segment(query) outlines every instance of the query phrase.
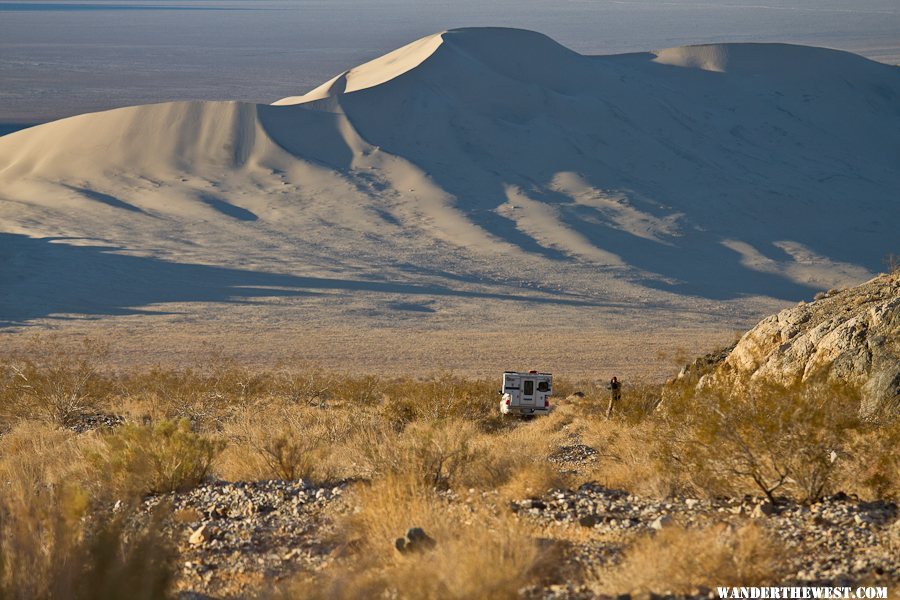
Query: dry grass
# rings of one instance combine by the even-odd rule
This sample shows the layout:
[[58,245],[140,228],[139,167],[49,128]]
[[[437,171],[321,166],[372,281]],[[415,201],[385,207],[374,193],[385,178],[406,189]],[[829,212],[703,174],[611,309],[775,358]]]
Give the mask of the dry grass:
[[[119,519],[106,524],[101,517],[114,499],[127,500],[122,520],[143,495],[191,488],[211,475],[231,480],[292,479],[357,481],[347,501],[349,516],[340,516],[340,539],[350,557],[316,576],[314,587],[302,587],[303,597],[506,598],[540,577],[559,577],[539,540],[551,534],[522,526],[507,508],[509,500],[533,497],[588,481],[652,496],[762,493],[810,501],[838,488],[870,499],[900,496],[900,419],[888,413],[866,423],[856,419],[856,399],[844,390],[816,385],[793,388],[745,387],[739,395],[723,389],[699,392],[669,388],[660,409],[661,387],[626,383],[621,401],[607,420],[605,383],[556,381],[557,408],[549,417],[526,421],[499,417],[497,382],[444,375],[423,379],[339,375],[321,370],[255,370],[224,360],[190,369],[117,372],[101,368],[104,354],[88,345],[78,356],[58,351],[51,345],[36,353],[0,359],[0,597],[118,597],[126,585],[158,598],[171,582],[170,548],[149,529],[128,530]],[[603,593],[685,591],[713,582],[743,584],[776,579],[778,550],[757,530],[716,527],[699,531],[673,528],[631,546],[619,571],[599,573],[592,584]],[[563,473],[546,458],[560,446],[579,442],[597,449],[596,461],[576,475]],[[427,552],[400,554],[393,542],[413,526],[422,527],[438,544]],[[125,416],[128,423],[111,429],[77,434],[66,428],[97,412]],[[559,541],[594,535],[580,528]],[[190,521],[197,515],[174,515],[175,520]],[[579,390],[583,398],[560,399]],[[86,591],[88,576],[97,582]]]
[[125,533],[121,519],[110,519],[96,510],[102,505],[93,494],[100,490],[99,482],[83,458],[83,445],[91,443],[68,431],[55,428],[43,422],[25,423],[19,425],[0,439],[0,480],[5,488],[0,498],[0,597],[13,599],[50,598],[159,598],[168,588],[171,578],[169,545],[156,535],[154,524]]
[[755,586],[779,581],[784,552],[775,539],[753,523],[737,528],[721,524],[699,529],[687,529],[676,526],[668,527],[655,534],[640,538],[626,550],[622,563],[609,570],[595,572],[590,585],[595,593],[612,595],[649,593],[664,594],[695,594],[701,588],[711,589],[715,586]]
[[346,469],[337,453],[342,442],[350,433],[352,425],[350,415],[342,411],[333,411],[302,404],[275,402],[267,405],[236,410],[233,417],[224,424],[218,436],[229,444],[215,463],[216,474],[228,480],[299,479],[322,482],[354,475],[352,467]]
[[599,418],[584,421],[582,437],[585,443],[598,451],[596,461],[589,469],[587,478],[609,488],[626,490],[649,497],[664,498],[685,491],[687,485],[680,473],[667,467],[659,452],[661,429],[659,424],[651,420],[632,425],[615,419],[609,421]]
[[129,423],[101,434],[96,448],[87,454],[88,460],[102,478],[106,488],[122,499],[191,489],[207,478],[214,458],[224,447],[224,443],[211,440],[192,431],[187,419],[177,421],[163,420],[147,426]]
[[[284,591],[288,597],[329,598],[393,597],[425,599],[516,598],[520,588],[537,580],[542,554],[537,542],[509,513],[486,504],[462,505],[448,502],[416,478],[390,476],[356,488],[350,501],[361,509],[345,519],[342,530],[346,542],[356,549],[351,566],[324,574],[311,585],[305,579],[295,583],[297,587]],[[412,527],[421,527],[436,543],[434,548],[407,553],[397,552],[394,542]]]

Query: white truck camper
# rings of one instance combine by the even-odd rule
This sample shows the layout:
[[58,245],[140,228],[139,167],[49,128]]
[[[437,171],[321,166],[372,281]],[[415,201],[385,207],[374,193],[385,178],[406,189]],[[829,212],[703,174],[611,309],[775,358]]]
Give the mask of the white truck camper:
[[500,405],[501,414],[505,415],[509,414],[522,416],[547,415],[551,410],[549,398],[552,393],[552,375],[548,373],[540,373],[536,371],[522,372],[507,371],[503,375],[503,387],[500,392],[502,396]]

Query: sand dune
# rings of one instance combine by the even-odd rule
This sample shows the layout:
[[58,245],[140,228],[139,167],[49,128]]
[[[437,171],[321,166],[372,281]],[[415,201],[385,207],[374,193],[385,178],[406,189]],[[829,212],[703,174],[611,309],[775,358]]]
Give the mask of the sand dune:
[[[751,323],[761,314],[822,289],[866,280],[898,246],[900,167],[900,69],[834,50],[776,44],[720,44],[614,56],[580,56],[537,32],[486,28],[447,31],[421,40],[345,73],[310,92],[265,105],[230,102],[183,102],[133,107],[73,117],[0,137],[0,321],[17,324],[53,315],[127,313],[170,302],[209,306],[259,298],[260,289],[297,307],[290,319],[395,325],[407,321],[447,328],[516,323],[526,308],[534,318],[586,327],[604,315],[669,322]],[[43,238],[40,261],[23,240]]]

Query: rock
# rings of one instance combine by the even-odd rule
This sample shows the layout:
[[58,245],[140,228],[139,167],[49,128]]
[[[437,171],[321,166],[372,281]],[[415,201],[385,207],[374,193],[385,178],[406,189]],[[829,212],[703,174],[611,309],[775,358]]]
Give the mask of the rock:
[[125,423],[125,418],[119,415],[99,414],[82,414],[74,416],[67,420],[66,427],[78,433],[83,433],[98,429],[107,429],[116,427]]
[[209,541],[212,537],[212,533],[206,522],[192,532],[189,538],[189,543],[193,546],[197,546],[202,545]]
[[683,369],[678,379],[698,388],[742,385],[749,381],[763,381],[780,385],[790,385],[816,378],[847,385],[859,392],[862,399],[860,411],[864,417],[883,409],[900,407],[900,272],[879,276],[856,287],[832,293],[812,302],[786,309],[761,321],[743,336],[721,361],[715,362],[721,354],[697,360]]
[[735,347],[735,343],[698,358],[681,369],[675,378],[666,383],[678,382],[684,384],[695,385],[706,375],[714,371],[717,367],[723,363]]
[[777,511],[776,507],[769,502],[763,502],[755,507],[751,514],[751,518],[757,519],[774,515]]
[[591,528],[598,524],[601,520],[594,514],[583,515],[584,516],[579,517],[578,522],[582,527]]
[[547,509],[547,504],[536,498],[530,499],[529,507],[541,511]]
[[831,522],[822,516],[818,514],[816,514],[813,519],[813,524],[819,526],[826,527],[831,525]]
[[405,538],[397,538],[395,541],[395,547],[400,553],[421,552],[432,549],[436,546],[437,542],[432,538],[421,528],[417,527],[409,528]]
[[669,525],[673,523],[673,518],[669,515],[660,515],[650,524],[650,528],[656,530],[660,530]]

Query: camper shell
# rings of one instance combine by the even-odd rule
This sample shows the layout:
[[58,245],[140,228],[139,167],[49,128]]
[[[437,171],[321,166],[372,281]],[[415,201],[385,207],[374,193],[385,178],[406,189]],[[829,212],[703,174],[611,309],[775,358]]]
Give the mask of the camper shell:
[[533,371],[524,372],[506,371],[503,375],[501,394],[500,412],[505,415],[509,414],[524,416],[547,415],[551,410],[549,398],[552,393],[552,374]]

